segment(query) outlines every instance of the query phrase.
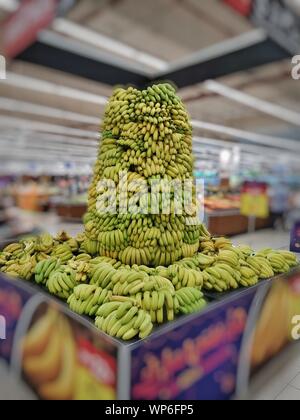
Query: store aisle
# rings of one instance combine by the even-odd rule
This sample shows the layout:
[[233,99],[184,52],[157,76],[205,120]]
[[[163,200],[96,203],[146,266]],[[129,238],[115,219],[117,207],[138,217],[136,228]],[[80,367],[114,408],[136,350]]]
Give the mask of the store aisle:
[[289,248],[290,240],[290,233],[283,231],[279,231],[272,229],[266,229],[252,233],[240,235],[236,236],[232,239],[234,244],[246,244],[250,246],[255,249],[271,247],[275,249],[284,248]]
[[267,365],[254,379],[250,389],[248,399],[253,400],[300,400],[300,343],[298,343],[286,350]]

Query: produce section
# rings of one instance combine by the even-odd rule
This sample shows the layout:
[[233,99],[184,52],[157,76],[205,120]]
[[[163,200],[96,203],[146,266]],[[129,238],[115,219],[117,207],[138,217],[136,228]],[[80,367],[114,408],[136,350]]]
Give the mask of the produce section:
[[[260,281],[281,273],[287,273],[298,264],[297,258],[291,252],[266,249],[256,252],[247,246],[234,247],[229,239],[212,237],[197,217],[196,200],[193,195],[189,214],[185,209],[180,217],[175,211],[182,197],[175,194],[175,186],[172,192],[169,212],[164,213],[163,200],[157,201],[159,214],[151,214],[149,190],[152,181],[163,179],[166,183],[191,180],[193,168],[191,128],[185,108],[171,85],[159,84],[142,91],[132,88],[116,90],[108,103],[102,129],[102,138],[88,200],[88,211],[84,218],[85,231],[74,238],[63,232],[54,237],[48,234],[26,239],[8,246],[0,253],[0,266],[2,272],[28,281],[32,280],[44,287],[52,294],[66,301],[74,312],[95,318],[95,325],[101,330],[122,340],[142,339],[150,335],[155,325],[170,321],[180,314],[188,314],[202,310],[207,304],[203,291],[223,292],[256,285]],[[134,196],[136,185],[145,187],[142,211],[137,213],[123,212],[118,208],[123,194],[128,192],[129,200]],[[118,200],[112,194],[106,186],[118,183],[119,193]],[[120,187],[124,172],[130,180],[128,190]],[[115,207],[104,212],[103,202],[113,203]]]

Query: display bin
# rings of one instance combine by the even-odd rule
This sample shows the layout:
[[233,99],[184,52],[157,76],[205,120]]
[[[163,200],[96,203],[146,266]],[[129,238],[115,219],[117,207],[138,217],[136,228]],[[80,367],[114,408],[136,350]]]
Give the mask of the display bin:
[[298,337],[299,329],[295,320],[300,314],[300,269],[295,269],[287,275],[281,275],[250,288],[226,294],[206,294],[210,304],[202,312],[180,317],[174,321],[157,328],[147,339],[125,343],[110,337],[95,328],[91,320],[77,315],[68,309],[67,305],[54,298],[35,285],[1,276],[0,283],[0,400],[8,393],[10,398],[45,399],[98,399],[111,400],[115,399],[154,400],[225,400],[245,395],[252,376],[285,347]]

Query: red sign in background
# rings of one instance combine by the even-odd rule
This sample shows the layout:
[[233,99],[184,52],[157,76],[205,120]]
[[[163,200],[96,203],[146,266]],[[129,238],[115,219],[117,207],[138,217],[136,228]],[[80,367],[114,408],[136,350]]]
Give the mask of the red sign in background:
[[8,58],[12,58],[16,56],[36,41],[39,31],[49,26],[55,17],[57,5],[57,0],[23,0],[16,12],[9,16],[7,20],[4,22],[2,32],[2,46],[4,55]]
[[241,14],[245,16],[249,16],[250,15],[252,10],[252,6],[253,0],[222,0],[236,10]]

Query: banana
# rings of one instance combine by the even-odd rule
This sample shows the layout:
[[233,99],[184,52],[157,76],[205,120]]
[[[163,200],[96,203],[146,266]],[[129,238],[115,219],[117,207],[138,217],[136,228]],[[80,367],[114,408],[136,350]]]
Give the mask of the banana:
[[22,345],[23,357],[25,358],[38,355],[44,352],[50,337],[51,337],[55,328],[56,328],[57,312],[50,308],[33,326],[23,340]]
[[120,308],[122,304],[121,302],[107,302],[109,303],[104,303],[99,309],[97,312],[97,317],[102,317],[106,318],[107,316]]
[[124,334],[122,337],[123,340],[127,341],[133,339],[139,332],[139,330],[137,329],[132,328],[130,329],[126,332]]
[[151,296],[149,291],[147,291],[144,293],[143,300],[144,306],[147,311],[150,311],[151,309]]
[[132,307],[132,305],[133,305],[131,301],[126,301],[128,302],[124,302],[120,305],[116,314],[117,318],[120,319],[124,317]]

